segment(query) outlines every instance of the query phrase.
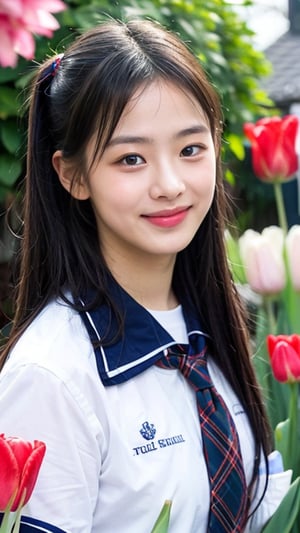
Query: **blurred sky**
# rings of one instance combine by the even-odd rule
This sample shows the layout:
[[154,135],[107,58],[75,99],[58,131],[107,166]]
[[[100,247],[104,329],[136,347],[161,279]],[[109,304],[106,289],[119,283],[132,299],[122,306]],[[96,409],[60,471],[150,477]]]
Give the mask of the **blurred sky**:
[[279,36],[287,31],[289,27],[288,18],[288,0],[253,0],[253,5],[249,7],[238,7],[238,0],[236,1],[237,8],[241,15],[247,22],[248,25],[256,34],[254,42],[258,49],[263,50],[275,41]]

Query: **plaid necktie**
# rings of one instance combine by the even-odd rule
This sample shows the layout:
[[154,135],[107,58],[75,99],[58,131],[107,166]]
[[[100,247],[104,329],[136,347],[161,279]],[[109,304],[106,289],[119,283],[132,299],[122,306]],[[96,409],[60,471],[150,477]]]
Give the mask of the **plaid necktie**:
[[239,440],[235,426],[230,414],[222,398],[215,389],[208,372],[206,348],[200,354],[192,355],[187,355],[187,346],[176,345],[165,351],[164,356],[156,364],[161,367],[171,369],[175,368],[180,370],[196,392],[198,412],[200,420],[204,455],[206,461],[211,491],[210,510],[207,533],[238,533],[243,531],[247,517],[248,503],[247,488],[240,450]]

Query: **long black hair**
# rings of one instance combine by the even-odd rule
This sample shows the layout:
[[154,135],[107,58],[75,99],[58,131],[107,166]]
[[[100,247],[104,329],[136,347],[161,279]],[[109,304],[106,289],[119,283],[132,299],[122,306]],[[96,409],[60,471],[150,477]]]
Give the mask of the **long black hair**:
[[[97,138],[94,158],[100,157],[110,139],[126,105],[136,90],[159,79],[173,83],[198,101],[208,118],[216,149],[217,171],[215,194],[209,211],[191,243],[177,255],[173,279],[173,288],[179,300],[190,298],[198,311],[203,326],[210,335],[212,355],[232,386],[246,410],[253,432],[257,450],[262,447],[266,455],[270,449],[270,436],[268,423],[251,361],[244,311],[229,272],[224,243],[227,199],[224,191],[220,157],[222,117],[219,99],[198,61],[179,38],[156,23],[148,21],[130,21],[126,23],[110,21],[84,33],[66,51],[63,57],[51,58],[40,67],[33,85],[30,105],[26,185],[24,211],[24,230],[20,258],[20,275],[17,290],[16,310],[11,337],[2,355],[2,365],[9,350],[27,326],[50,299],[60,296],[66,298],[63,289],[67,287],[76,303],[81,293],[92,288],[97,296],[96,305],[109,298],[107,291],[109,272],[101,252],[94,214],[89,200],[78,201],[62,187],[51,161],[54,150],[61,150],[65,160],[70,160],[76,170],[74,181],[87,174],[86,148],[92,136]],[[113,309],[115,302],[109,302]]]

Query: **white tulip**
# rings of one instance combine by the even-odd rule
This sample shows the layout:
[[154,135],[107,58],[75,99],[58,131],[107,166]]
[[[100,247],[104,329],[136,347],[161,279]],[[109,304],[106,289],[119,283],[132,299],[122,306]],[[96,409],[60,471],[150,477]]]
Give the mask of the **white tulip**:
[[283,235],[280,228],[274,227],[265,228],[261,234],[251,229],[247,230],[239,239],[240,253],[244,264],[246,276],[250,287],[256,292],[262,294],[276,294],[282,291],[286,282],[285,269],[283,257]]

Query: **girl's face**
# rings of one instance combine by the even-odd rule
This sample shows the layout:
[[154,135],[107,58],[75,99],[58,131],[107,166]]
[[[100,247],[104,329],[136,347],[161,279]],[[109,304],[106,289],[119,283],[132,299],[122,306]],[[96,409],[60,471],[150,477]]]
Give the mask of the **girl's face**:
[[[214,145],[208,121],[201,107],[193,97],[175,86],[160,80],[136,92],[127,105],[109,143],[100,159],[94,163],[87,179],[81,186],[78,194],[81,199],[90,198],[96,217],[101,248],[109,266],[118,261],[140,261],[144,258],[149,261],[158,258],[175,259],[176,254],[190,243],[208,211],[212,201],[215,187],[216,161]],[[91,141],[88,151],[88,160],[93,157],[94,143]]]

